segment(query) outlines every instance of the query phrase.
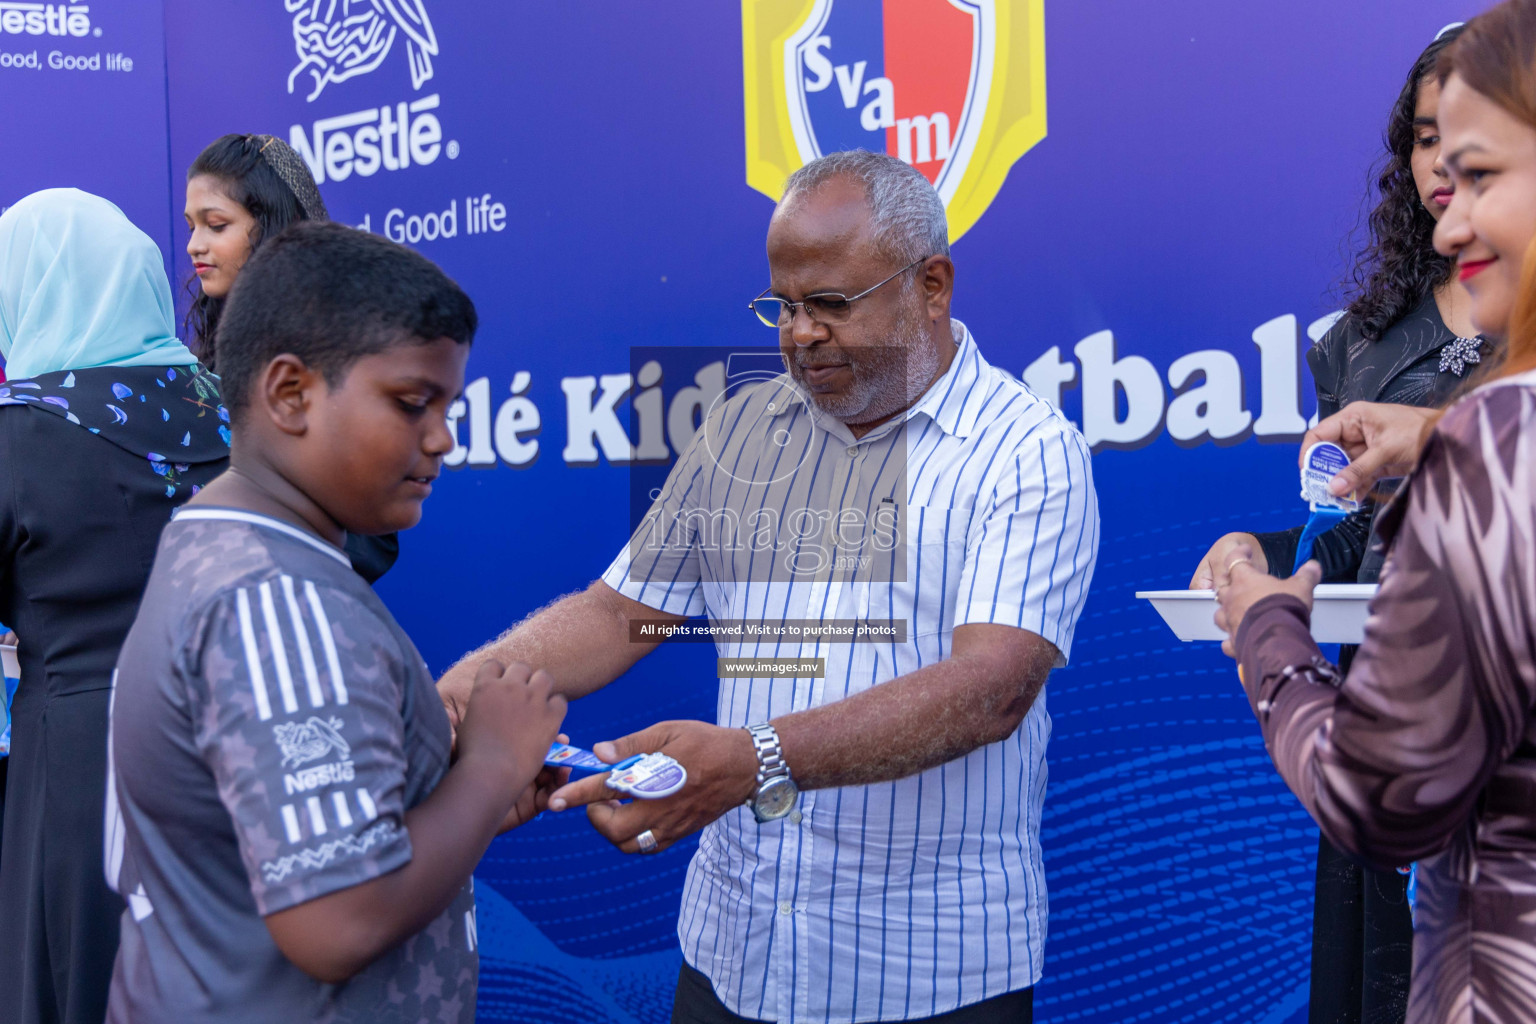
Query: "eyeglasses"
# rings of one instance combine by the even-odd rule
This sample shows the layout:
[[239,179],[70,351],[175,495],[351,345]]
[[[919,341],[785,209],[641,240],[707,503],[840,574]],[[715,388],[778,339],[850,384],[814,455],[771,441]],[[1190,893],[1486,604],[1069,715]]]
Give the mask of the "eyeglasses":
[[851,297],[840,293],[820,293],[807,296],[800,302],[794,302],[764,293],[750,302],[749,307],[766,326],[782,329],[791,325],[797,307],[803,308],[812,321],[830,326],[846,323],[850,319],[852,304],[874,292],[886,284],[932,257],[928,256],[914,261],[873,286]]

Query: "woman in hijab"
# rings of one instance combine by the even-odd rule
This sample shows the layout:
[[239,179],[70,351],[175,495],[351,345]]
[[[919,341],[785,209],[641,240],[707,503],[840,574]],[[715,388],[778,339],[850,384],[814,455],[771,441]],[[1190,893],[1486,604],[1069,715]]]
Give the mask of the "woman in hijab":
[[74,189],[54,189],[27,196],[0,217],[0,350],[9,380],[0,386],[0,618],[20,635],[21,683],[15,697],[0,862],[0,1019],[10,1024],[98,1024],[103,1019],[123,902],[106,887],[103,865],[107,730],[114,664],[149,574],[159,535],[174,509],[226,467],[229,432],[215,379],[175,337],[171,294],[158,247],[110,202]]

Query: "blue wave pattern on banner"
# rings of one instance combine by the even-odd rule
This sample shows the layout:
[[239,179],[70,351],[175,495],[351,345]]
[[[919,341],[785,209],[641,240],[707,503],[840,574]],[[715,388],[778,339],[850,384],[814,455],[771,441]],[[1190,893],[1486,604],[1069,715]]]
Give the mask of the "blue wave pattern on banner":
[[1049,681],[1054,728],[1049,757],[1051,776],[1041,833],[1052,906],[1045,976],[1036,1000],[1040,1017],[1052,1021],[1157,1021],[1289,1024],[1306,1020],[1315,827],[1275,774],[1229,660],[1212,644],[1181,644],[1133,590],[1160,579],[1165,586],[1181,586],[1210,542],[1224,533],[1299,514],[1290,506],[1232,516],[1193,519],[1136,517],[1157,527],[1110,530],[1108,514],[1095,593],[1080,628],[1079,657]]
[[516,1021],[528,1024],[567,1024],[571,1021],[607,1021],[616,1024],[646,1024],[670,1019],[673,987],[681,957],[675,950],[601,960],[578,957],[561,951],[510,901],[481,881],[477,886],[477,918],[482,957],[477,1019]]

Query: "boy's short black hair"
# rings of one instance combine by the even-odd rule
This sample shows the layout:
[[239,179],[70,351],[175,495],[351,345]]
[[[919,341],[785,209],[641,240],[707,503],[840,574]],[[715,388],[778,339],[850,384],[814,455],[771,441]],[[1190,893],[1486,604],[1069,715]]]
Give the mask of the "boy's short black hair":
[[445,336],[465,345],[471,343],[478,324],[475,307],[464,291],[430,260],[387,239],[333,222],[301,221],[287,228],[256,251],[236,278],[217,330],[221,395],[233,415],[247,406],[261,370],[280,354],[293,354],[321,373],[329,386],[336,387],[356,360],[400,344],[430,342]]

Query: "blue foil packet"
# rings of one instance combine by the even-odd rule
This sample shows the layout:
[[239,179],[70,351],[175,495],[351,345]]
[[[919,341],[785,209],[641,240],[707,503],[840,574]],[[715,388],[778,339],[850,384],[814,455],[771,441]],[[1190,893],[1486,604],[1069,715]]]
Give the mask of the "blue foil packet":
[[1361,504],[1356,493],[1336,497],[1328,489],[1329,482],[1351,462],[1342,448],[1330,442],[1320,442],[1311,446],[1304,455],[1301,471],[1301,496],[1314,510],[1325,507],[1351,512],[1358,510]]
[[552,767],[568,767],[574,770],[594,772],[604,772],[613,770],[614,766],[604,762],[591,752],[568,744],[557,742],[551,745],[544,761],[545,765]]
[[602,761],[591,752],[566,744],[557,742],[552,744],[544,762],[549,767],[568,767],[574,770],[611,773],[607,784],[612,788],[633,797],[644,799],[654,799],[669,796],[680,790],[687,781],[687,773],[683,766],[669,756],[661,753],[637,754],[611,765]]
[[[4,676],[0,692],[4,696],[3,705],[0,705],[0,758],[8,757],[11,744],[11,726],[9,710],[20,681],[14,677],[14,671],[10,663],[15,653],[14,648],[5,647],[6,670],[0,674]],[[5,633],[6,627],[0,624],[0,634]]]
[[1316,539],[1336,526],[1349,515],[1342,510],[1333,508],[1316,508],[1311,513],[1305,526],[1297,547],[1296,558],[1292,568],[1292,575],[1311,559]]
[[1305,453],[1301,471],[1301,497],[1309,503],[1311,513],[1299,541],[1292,573],[1296,572],[1311,558],[1317,538],[1332,529],[1349,514],[1361,506],[1356,494],[1336,496],[1329,491],[1328,484],[1335,476],[1349,465],[1348,456],[1341,447],[1330,442],[1320,442],[1311,446]]
[[655,799],[667,797],[681,790],[687,781],[687,770],[674,759],[665,754],[657,752],[648,754],[636,755],[621,761],[614,766],[607,783],[609,787],[633,797],[644,799]]

